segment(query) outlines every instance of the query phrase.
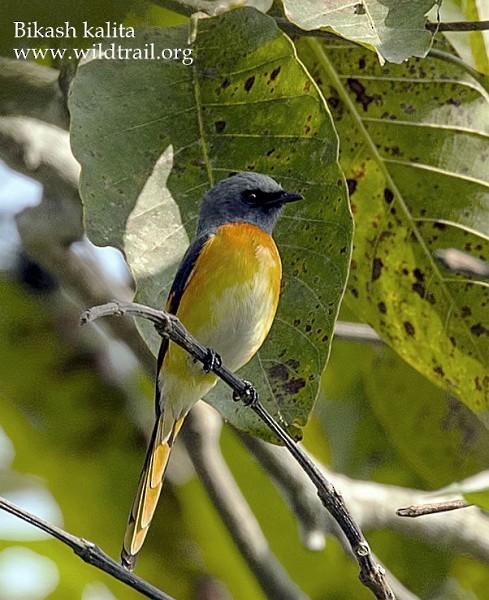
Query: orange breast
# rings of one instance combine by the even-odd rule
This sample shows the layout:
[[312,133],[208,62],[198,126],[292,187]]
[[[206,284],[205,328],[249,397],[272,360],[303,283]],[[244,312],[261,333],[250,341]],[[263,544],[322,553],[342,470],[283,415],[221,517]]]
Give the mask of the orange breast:
[[[230,369],[236,370],[248,362],[265,340],[273,321],[279,300],[281,277],[281,263],[277,248],[272,238],[256,226],[240,223],[232,223],[220,227],[203,248],[193,270],[177,311],[177,315],[190,332],[203,344],[216,350]],[[210,390],[215,381],[214,375],[204,375],[200,365],[194,365],[185,352],[170,343],[162,374],[162,382],[165,378],[164,373],[190,384],[190,379],[196,395],[205,393],[207,384]]]

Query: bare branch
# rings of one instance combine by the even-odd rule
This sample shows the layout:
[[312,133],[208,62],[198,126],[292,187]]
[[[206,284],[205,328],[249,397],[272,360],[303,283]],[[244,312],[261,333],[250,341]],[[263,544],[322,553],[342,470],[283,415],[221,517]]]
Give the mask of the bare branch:
[[29,60],[19,60],[0,57],[0,115],[23,116],[41,120],[67,130],[69,123],[69,115],[62,92],[58,83],[59,71],[45,66],[41,66]]
[[[433,502],[433,492],[428,492],[368,481],[354,480],[342,474],[334,472],[320,463],[319,468],[330,481],[339,486],[356,521],[363,530],[384,529],[410,537],[419,539],[438,548],[444,548],[470,556],[489,565],[489,518],[475,506],[448,514],[439,514],[429,515],[422,519],[412,519],[400,518],[395,511],[401,506],[407,506],[412,503]],[[274,481],[288,505],[297,517],[302,538],[306,544],[311,539],[317,544],[321,536],[338,535],[338,525],[323,511],[311,485],[303,472],[290,458],[283,448],[264,443],[254,437],[242,435],[242,440]],[[447,496],[447,490],[439,490],[440,495]],[[464,487],[469,479],[458,484]]]
[[433,32],[457,32],[480,31],[489,30],[489,21],[455,21],[451,22],[427,23],[424,27]]
[[80,204],[78,192],[78,183],[80,167],[71,152],[68,132],[59,127],[31,117],[19,116],[2,116],[0,120],[0,152],[3,159],[12,168],[42,183],[45,188],[45,193],[55,199],[59,198]]
[[433,503],[419,504],[413,505],[403,508],[399,508],[396,512],[397,515],[401,517],[417,517],[422,516],[455,510],[472,506],[472,504],[468,503],[464,500],[460,499],[452,500]]
[[[324,507],[329,511],[346,537],[352,552],[360,568],[359,576],[362,583],[372,591],[376,598],[392,600],[395,596],[385,578],[385,569],[373,560],[370,548],[357,524],[352,518],[340,494],[324,476],[309,457],[295,442],[291,437],[269,414],[259,400],[256,390],[247,382],[238,377],[218,361],[210,369],[234,391],[234,400],[240,400],[258,415],[284,445],[313,483]],[[175,315],[153,309],[140,304],[115,302],[91,308],[82,315],[81,322],[83,324],[104,316],[115,315],[119,316],[130,315],[143,317],[153,322],[159,334],[169,338],[203,364],[208,364],[209,351],[190,334]]]
[[100,549],[97,545],[92,542],[73,535],[24,510],[1,497],[0,498],[0,509],[5,511],[15,516],[54,537],[71,548],[75,554],[91,565],[107,573],[140,593],[153,600],[174,600],[173,598],[127,570]]
[[[452,32],[459,32],[480,31],[489,30],[489,21],[479,21],[475,22],[469,21],[461,22],[445,22],[433,23],[429,22],[424,25],[426,29],[433,33]],[[297,35],[314,37],[328,40],[335,39],[337,40],[341,37],[331,32],[319,30],[304,30],[293,23],[284,18],[274,17],[278,25],[285,33],[292,36]],[[348,43],[358,45],[354,40],[344,40]]]

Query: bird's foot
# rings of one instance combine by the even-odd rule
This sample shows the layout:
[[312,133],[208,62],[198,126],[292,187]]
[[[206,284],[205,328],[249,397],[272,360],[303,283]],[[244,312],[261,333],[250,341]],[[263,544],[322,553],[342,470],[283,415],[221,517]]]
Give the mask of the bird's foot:
[[203,369],[206,374],[210,373],[217,367],[222,366],[222,360],[219,354],[211,348],[207,348],[207,354],[205,359],[203,363]]
[[243,380],[245,387],[243,392],[239,393],[235,391],[233,394],[233,401],[241,401],[246,406],[254,405],[258,402],[259,396],[257,391],[253,385],[249,381]]

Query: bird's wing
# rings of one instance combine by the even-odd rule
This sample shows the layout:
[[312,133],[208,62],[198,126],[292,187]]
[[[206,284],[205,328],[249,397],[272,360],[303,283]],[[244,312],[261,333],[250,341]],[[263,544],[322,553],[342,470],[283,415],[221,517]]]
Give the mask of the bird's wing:
[[[212,239],[213,235],[209,233],[201,236],[194,241],[185,253],[170,290],[166,306],[167,313],[176,314],[183,294],[189,283],[192,277],[197,260],[201,253],[204,246]],[[168,338],[163,338],[159,351],[157,361],[156,377],[155,404],[156,417],[159,418],[161,411],[161,392],[159,386],[159,376],[169,344]]]
[[[168,338],[164,338],[160,347],[157,364],[156,389],[156,419],[129,518],[121,554],[121,562],[128,570],[133,570],[137,560],[137,556],[143,544],[156,508],[162,487],[163,479],[173,443],[185,417],[176,420],[164,408],[164,404],[161,400],[158,380],[160,371],[169,346]],[[200,236],[190,247],[185,255],[173,282],[165,310],[175,315],[181,299],[194,271],[196,262],[204,246],[210,239],[212,235]]]

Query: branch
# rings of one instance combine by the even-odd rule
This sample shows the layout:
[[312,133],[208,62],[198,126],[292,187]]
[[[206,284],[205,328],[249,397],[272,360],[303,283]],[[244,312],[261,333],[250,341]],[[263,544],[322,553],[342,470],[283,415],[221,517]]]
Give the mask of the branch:
[[407,507],[398,509],[395,513],[401,517],[417,517],[455,510],[468,507],[472,505],[461,499],[432,503],[411,505]]
[[[489,21],[465,22],[443,22],[433,23],[429,22],[424,25],[426,29],[433,33],[446,32],[461,32],[489,30]],[[337,41],[339,37],[337,34],[319,29],[309,30],[305,30],[287,19],[282,17],[275,17],[275,20],[280,29],[291,36],[306,36],[329,40],[336,39]],[[361,45],[353,40],[347,38],[344,40],[352,44]]]
[[199,477],[225,525],[251,570],[268,598],[279,598],[283,600],[305,600],[306,596],[289,577],[287,573],[272,552],[256,518],[236,483],[220,451],[219,438],[222,426],[222,420],[216,411],[203,402],[198,402],[187,417],[185,426],[180,433]]
[[40,182],[44,187],[44,194],[61,203],[63,201],[79,205],[78,185],[80,166],[71,153],[68,132],[59,127],[35,118],[23,116],[0,116],[0,153],[3,159],[11,168]]
[[[234,399],[238,399],[256,413],[284,445],[313,483],[324,507],[329,511],[346,537],[355,558],[360,568],[360,581],[373,592],[377,599],[394,600],[394,595],[385,578],[385,572],[382,566],[374,562],[370,549],[361,531],[351,516],[340,494],[322,474],[312,461],[290,436],[271,416],[258,399],[258,394],[249,383],[239,378],[218,361],[210,369],[234,391]],[[81,323],[87,323],[104,316],[115,315],[120,316],[129,315],[142,317],[152,321],[159,334],[169,338],[201,363],[208,365],[209,350],[192,337],[176,316],[138,304],[117,302],[113,302],[89,309],[81,316]]]
[[0,496],[0,509],[9,513],[45,532],[70,547],[74,553],[87,563],[103,571],[153,600],[174,600],[173,598],[127,570],[105,553],[96,545],[92,542],[71,534],[18,507]]
[[[401,506],[407,506],[414,502],[432,502],[434,493],[368,481],[354,480],[319,463],[319,468],[327,478],[340,488],[356,521],[363,530],[383,529],[421,540],[438,548],[455,551],[489,564],[489,519],[477,506],[446,514],[436,514],[420,519],[409,519],[397,517],[396,510]],[[302,470],[293,462],[283,448],[271,445],[247,435],[239,435],[243,441],[275,483],[291,510],[297,517],[302,538],[305,544],[311,546],[310,539],[314,545],[311,549],[317,549],[327,535],[337,535],[337,527],[330,517],[320,510],[321,506]],[[473,478],[458,483],[465,488]],[[446,497],[448,490],[442,489],[438,493]]]
[[[107,302],[114,295],[128,299],[133,296],[132,290],[126,285],[107,280],[96,257],[88,255],[80,257],[71,249],[70,244],[81,239],[83,234],[82,215],[82,206],[78,191],[79,165],[71,152],[68,132],[54,125],[29,117],[0,117],[0,156],[12,169],[38,181],[43,187],[42,202],[21,212],[16,219],[23,246],[28,255],[74,290],[84,304]],[[110,328],[136,352],[146,366],[154,366],[153,358],[141,337],[135,334],[135,327],[127,321],[115,320],[110,323]],[[45,67],[37,67],[32,71],[42,81],[38,71]]]
[[457,32],[480,31],[489,30],[489,21],[455,21],[451,22],[426,23],[425,28],[435,33],[442,32]]
[[41,66],[29,60],[19,60],[0,57],[0,115],[25,116],[44,121],[68,130],[69,122],[69,115],[63,95],[58,83],[59,71],[45,66]]

